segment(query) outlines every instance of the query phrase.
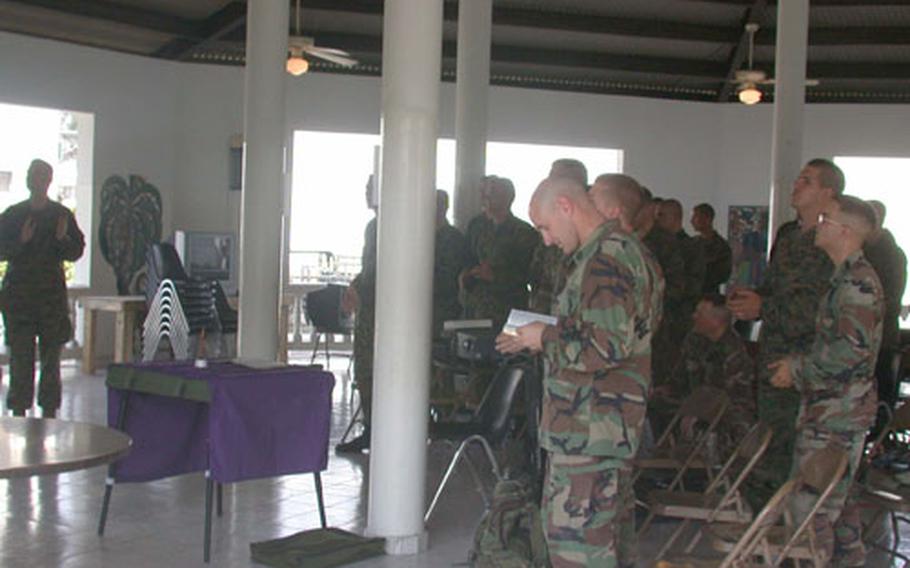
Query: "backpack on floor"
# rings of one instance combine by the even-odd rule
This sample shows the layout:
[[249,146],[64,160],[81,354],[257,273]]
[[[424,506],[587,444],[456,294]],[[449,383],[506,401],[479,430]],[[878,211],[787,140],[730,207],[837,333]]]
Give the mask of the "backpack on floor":
[[475,533],[473,550],[471,556],[471,564],[477,568],[543,568],[549,566],[539,503],[531,482],[527,477],[517,479],[505,479],[496,483],[491,505],[482,518]]

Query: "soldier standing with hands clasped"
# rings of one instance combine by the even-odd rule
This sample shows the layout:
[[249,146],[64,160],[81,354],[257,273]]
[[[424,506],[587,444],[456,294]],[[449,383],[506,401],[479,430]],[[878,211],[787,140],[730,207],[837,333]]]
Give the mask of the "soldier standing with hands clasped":
[[652,284],[645,247],[635,236],[622,230],[618,221],[608,221],[597,211],[581,183],[567,178],[547,178],[537,188],[530,204],[530,216],[547,245],[557,244],[567,256],[566,283],[557,300],[556,326],[536,322],[518,328],[516,335],[502,334],[497,337],[497,349],[508,354],[526,349],[544,353],[545,367],[539,439],[548,456],[542,511],[551,564],[556,568],[635,566],[634,501],[631,484],[631,461],[637,452],[644,423],[651,372],[651,333],[661,309],[661,290]]
[[[795,388],[800,398],[791,477],[815,450],[830,447],[845,450],[849,457],[848,470],[820,509],[820,517],[813,525],[818,545],[835,566],[865,566],[865,557],[859,511],[847,497],[863,452],[866,433],[875,418],[877,399],[874,371],[876,359],[882,337],[884,302],[881,283],[873,268],[863,254],[863,243],[876,226],[875,214],[868,204],[854,197],[840,196],[820,214],[814,242],[831,258],[835,267],[828,291],[822,296],[815,321],[816,335],[808,352],[789,356],[769,365],[774,372],[770,384],[779,389]],[[818,499],[818,495],[799,495],[796,512],[805,516],[810,506]]]
[[60,361],[61,348],[72,336],[72,325],[69,318],[63,261],[76,261],[81,256],[85,245],[84,238],[71,211],[59,203],[48,199],[47,192],[53,177],[53,167],[41,160],[34,160],[28,169],[27,180],[30,198],[8,208],[0,217],[0,259],[9,262],[0,297],[0,307],[3,313],[7,344],[10,349],[10,387],[6,405],[17,416],[23,416],[32,405],[34,397],[35,343],[37,337],[41,364],[38,400],[44,418],[54,418],[61,402]]

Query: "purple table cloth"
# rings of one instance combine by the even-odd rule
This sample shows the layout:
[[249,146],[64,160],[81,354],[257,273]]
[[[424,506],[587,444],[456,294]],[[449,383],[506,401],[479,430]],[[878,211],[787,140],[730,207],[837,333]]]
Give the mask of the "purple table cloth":
[[[114,466],[114,479],[118,482],[138,482],[209,469],[214,480],[223,483],[289,474],[323,471],[327,466],[331,403],[334,376],[330,373],[299,366],[262,370],[225,362],[210,362],[208,368],[198,369],[190,362],[153,362],[111,365],[108,372],[108,424],[116,427],[122,396],[129,390],[128,408],[124,429],[133,439],[133,450]],[[209,403],[168,394],[152,394],[148,388],[150,376],[163,387],[156,392],[198,391],[201,384],[208,385]],[[130,387],[131,378],[144,378],[144,387]],[[167,380],[176,385],[193,385],[195,389],[169,388]],[[120,387],[110,385],[119,381]]]

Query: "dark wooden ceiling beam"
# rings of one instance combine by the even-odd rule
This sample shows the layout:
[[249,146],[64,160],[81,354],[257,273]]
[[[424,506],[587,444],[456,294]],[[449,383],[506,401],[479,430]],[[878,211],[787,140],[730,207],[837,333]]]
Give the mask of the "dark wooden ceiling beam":
[[717,99],[720,103],[728,100],[732,93],[734,88],[733,80],[737,71],[742,67],[748,56],[749,46],[749,34],[745,29],[746,23],[751,23],[762,24],[767,4],[767,0],[754,0],[754,2],[744,15],[741,21],[741,27],[742,31],[738,41],[727,61],[727,72],[725,76],[723,84],[720,86]]
[[235,31],[245,27],[247,6],[245,2],[239,1],[232,1],[197,25],[194,37],[190,38],[183,37],[174,39],[159,49],[153,56],[168,59],[185,59],[192,50],[203,46],[210,42],[225,38]]
[[[902,26],[880,26],[864,27],[853,26],[849,27],[826,27],[810,28],[808,42],[810,46],[850,46],[873,45],[910,45],[910,27]],[[775,44],[776,38],[776,30],[772,28],[762,28],[756,35],[756,44],[766,46]]]
[[9,2],[51,10],[70,15],[111,22],[172,35],[186,37],[195,37],[197,24],[195,21],[151,10],[132,7],[106,0],[79,0],[78,2],[70,0],[5,0]]

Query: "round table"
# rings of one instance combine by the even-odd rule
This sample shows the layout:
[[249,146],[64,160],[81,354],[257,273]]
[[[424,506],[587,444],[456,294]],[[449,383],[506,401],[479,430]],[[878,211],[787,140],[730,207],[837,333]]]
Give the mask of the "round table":
[[117,460],[128,452],[132,443],[131,438],[122,432],[98,425],[54,419],[49,419],[2,416],[0,420],[0,478],[22,477],[34,475],[44,475],[89,468]]

